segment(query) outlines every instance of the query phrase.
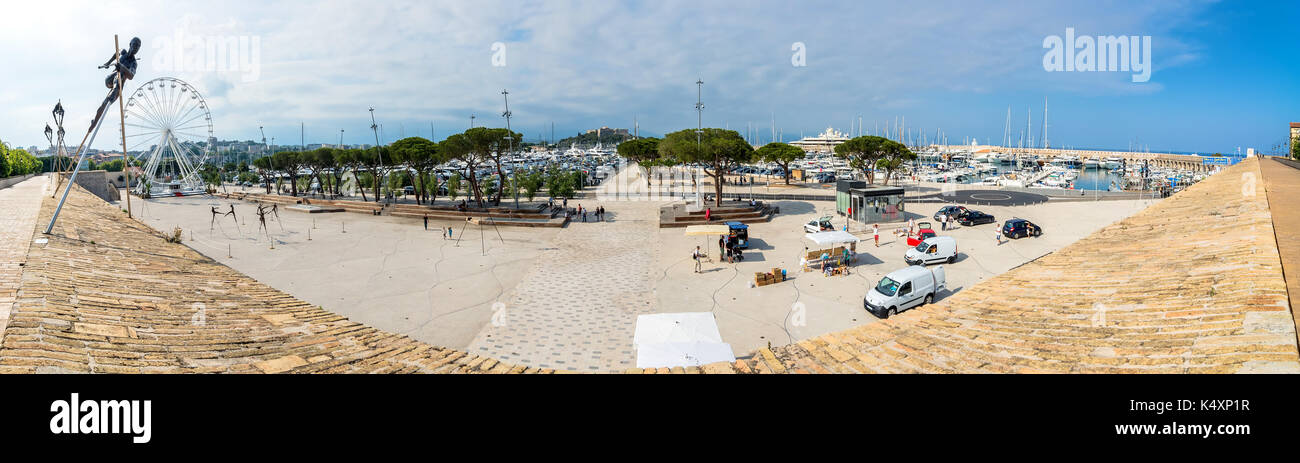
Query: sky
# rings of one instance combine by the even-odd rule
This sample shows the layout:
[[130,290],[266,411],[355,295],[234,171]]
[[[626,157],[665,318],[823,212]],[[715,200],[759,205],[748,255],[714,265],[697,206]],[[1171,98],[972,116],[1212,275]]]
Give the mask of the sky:
[[[1300,49],[1293,35],[1300,2],[1167,0],[1066,2],[1038,1],[831,2],[799,1],[349,1],[160,2],[23,2],[5,4],[6,25],[0,28],[0,59],[9,65],[0,89],[0,138],[14,146],[49,146],[42,132],[56,100],[64,103],[69,144],[79,142],[105,93],[105,70],[95,69],[112,55],[114,33],[125,46],[131,37],[142,38],[139,67],[130,91],[157,77],[176,77],[192,84],[209,104],[213,134],[219,139],[260,140],[259,126],[276,144],[339,143],[372,145],[371,106],[384,144],[408,135],[442,139],[471,125],[505,127],[503,91],[508,89],[512,128],[530,140],[550,137],[552,124],[556,139],[601,126],[631,128],[635,120],[643,134],[658,134],[695,127],[697,89],[704,103],[703,124],[759,134],[755,142],[771,142],[772,120],[786,142],[832,127],[844,133],[877,132],[899,120],[932,138],[940,129],[954,145],[968,139],[997,144],[1003,140],[1010,106],[1012,144],[1019,144],[1029,116],[1039,140],[1045,98],[1051,146],[1126,149],[1135,143],[1152,151],[1201,152],[1269,151],[1287,136],[1287,123],[1300,120]],[[1134,82],[1135,71],[1047,71],[1044,63],[1049,37],[1065,37],[1069,28],[1078,36],[1150,36],[1149,45],[1132,48],[1151,52],[1149,81]],[[121,137],[107,130],[95,139],[94,148],[120,151]],[[116,110],[105,122],[117,126]]]

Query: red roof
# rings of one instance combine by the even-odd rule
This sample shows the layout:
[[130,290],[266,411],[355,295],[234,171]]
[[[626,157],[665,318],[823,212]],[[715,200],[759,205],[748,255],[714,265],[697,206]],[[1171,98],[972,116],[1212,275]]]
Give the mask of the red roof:
[[1300,122],[1294,122],[1290,123],[1290,125],[1291,128],[1300,128]]

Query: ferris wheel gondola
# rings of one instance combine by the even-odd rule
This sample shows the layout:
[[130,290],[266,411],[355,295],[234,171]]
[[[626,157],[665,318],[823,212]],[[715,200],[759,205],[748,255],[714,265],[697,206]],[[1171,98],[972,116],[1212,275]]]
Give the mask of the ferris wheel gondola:
[[136,88],[126,103],[124,120],[127,151],[146,151],[140,158],[142,174],[133,191],[136,195],[165,196],[179,196],[204,193],[204,183],[199,172],[211,154],[214,143],[211,116],[206,101],[192,85],[173,77],[161,77],[149,81]]

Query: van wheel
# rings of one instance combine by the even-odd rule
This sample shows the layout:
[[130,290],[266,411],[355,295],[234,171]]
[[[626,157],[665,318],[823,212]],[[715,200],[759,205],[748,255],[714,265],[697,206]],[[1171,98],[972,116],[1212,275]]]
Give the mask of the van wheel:
[[887,319],[892,315],[897,315],[897,308],[895,307],[890,307],[884,312],[882,317],[879,318],[883,319]]
[[950,264],[954,264],[956,260],[957,257],[955,253],[947,259],[947,261]]
[[928,294],[925,298],[923,304],[924,305],[928,305],[932,303],[933,301],[933,294]]

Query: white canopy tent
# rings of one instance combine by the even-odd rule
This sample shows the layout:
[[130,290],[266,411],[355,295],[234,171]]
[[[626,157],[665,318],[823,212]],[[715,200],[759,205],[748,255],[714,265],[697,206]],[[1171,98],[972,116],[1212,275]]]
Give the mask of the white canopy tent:
[[819,245],[825,246],[848,243],[857,243],[861,240],[853,235],[845,231],[827,231],[815,233],[809,233],[804,236]]
[[699,313],[669,313],[642,315],[638,316],[633,342],[637,352],[637,368],[648,368],[698,366],[722,361],[731,362],[735,361],[730,345],[722,342],[713,314],[709,312]]
[[725,225],[693,225],[686,227],[685,236],[710,236],[727,235],[731,232],[729,226]]

